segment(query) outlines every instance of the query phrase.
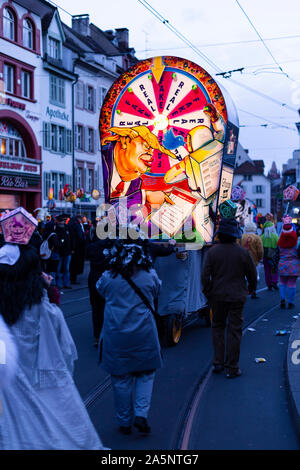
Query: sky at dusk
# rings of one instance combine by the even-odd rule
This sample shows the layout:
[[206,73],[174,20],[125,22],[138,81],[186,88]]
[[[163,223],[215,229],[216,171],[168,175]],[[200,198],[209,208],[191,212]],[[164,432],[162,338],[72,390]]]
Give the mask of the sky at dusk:
[[[299,26],[300,10],[300,0],[216,0],[212,2],[192,0],[147,0],[148,8],[153,7],[157,16],[164,19],[195,46],[196,52],[171,31],[138,0],[84,0],[56,0],[52,2],[65,10],[59,9],[61,19],[71,26],[71,15],[90,14],[90,21],[103,30],[128,27],[130,46],[134,48],[138,59],[162,55],[171,55],[186,58],[195,62],[208,71],[230,93],[238,110],[240,125],[240,142],[249,152],[250,157],[254,159],[264,159],[267,172],[274,159],[280,170],[295,149],[299,148],[299,138],[295,125],[300,119],[297,111],[300,107],[300,30]],[[215,74],[243,67],[245,71],[232,73],[231,78],[226,79]],[[256,93],[244,88],[245,86],[254,89]],[[206,57],[212,62],[207,64]],[[268,99],[261,95],[268,95]]]

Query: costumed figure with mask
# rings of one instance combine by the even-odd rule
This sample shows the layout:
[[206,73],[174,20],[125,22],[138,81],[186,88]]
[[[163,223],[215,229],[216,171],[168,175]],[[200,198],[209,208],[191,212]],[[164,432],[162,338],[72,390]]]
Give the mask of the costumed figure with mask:
[[55,304],[50,303],[44,284],[48,276],[41,276],[40,259],[37,250],[29,244],[31,236],[38,222],[21,207],[1,217],[0,221],[5,243],[0,250],[0,311],[10,335],[16,347],[18,354],[14,375],[9,386],[0,391],[3,411],[0,417],[0,450],[99,450],[104,448],[94,428],[73,380],[74,362],[77,358],[77,351],[61,310]]

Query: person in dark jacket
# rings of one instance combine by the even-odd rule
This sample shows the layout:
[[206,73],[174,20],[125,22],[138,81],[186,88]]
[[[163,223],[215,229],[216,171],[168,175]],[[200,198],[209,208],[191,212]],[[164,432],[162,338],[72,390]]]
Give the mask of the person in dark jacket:
[[82,222],[82,218],[79,214],[75,218],[71,219],[68,225],[71,235],[73,247],[70,265],[70,276],[71,284],[79,284],[77,281],[77,276],[83,273],[84,268],[85,250],[85,233],[84,228]]
[[56,223],[55,232],[57,236],[58,244],[59,262],[57,268],[56,284],[58,288],[62,288],[71,289],[70,282],[70,275],[69,268],[71,259],[72,245],[72,241],[69,228],[66,224],[67,217],[69,216],[65,214],[61,214],[56,217]]
[[[219,373],[226,369],[226,377],[231,378],[241,375],[239,365],[240,345],[242,336],[243,308],[249,292],[255,292],[257,283],[256,267],[248,251],[237,244],[236,240],[242,236],[237,220],[233,219],[222,219],[217,234],[220,242],[208,249],[202,273],[202,279],[203,291],[208,299],[212,309],[212,333],[214,352],[214,372]],[[225,343],[224,339],[227,319],[228,321],[227,327],[226,356],[225,355]],[[248,287],[245,279],[248,281]]]
[[55,232],[56,226],[54,218],[52,218],[45,226],[44,236],[44,240],[48,240],[48,244],[50,251],[51,249],[51,254],[50,258],[42,262],[44,264],[43,268],[48,275],[49,273],[52,277],[52,285],[56,285],[57,275],[57,270],[59,262],[59,244],[57,236]]
[[92,309],[92,315],[94,338],[94,346],[97,347],[98,345],[100,334],[102,329],[105,301],[96,288],[96,283],[107,268],[107,262],[103,253],[103,249],[111,247],[113,241],[106,239],[102,240],[97,237],[96,232],[94,232],[94,238],[89,244],[86,249],[86,257],[90,262],[90,270],[88,278],[88,285],[90,298],[90,302]]

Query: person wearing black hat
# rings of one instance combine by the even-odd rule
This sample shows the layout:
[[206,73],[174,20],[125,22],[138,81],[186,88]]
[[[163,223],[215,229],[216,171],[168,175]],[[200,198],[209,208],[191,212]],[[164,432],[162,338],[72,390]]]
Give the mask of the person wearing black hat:
[[[242,237],[241,230],[237,221],[233,218],[221,219],[218,231],[218,243],[208,249],[202,273],[203,292],[207,297],[212,308],[212,335],[214,351],[214,372],[219,373],[226,369],[226,377],[231,378],[242,375],[239,366],[240,345],[242,336],[243,308],[249,292],[256,292],[257,278],[255,265],[248,251],[236,243],[237,239]],[[225,354],[225,332],[227,319],[226,357]],[[246,278],[248,282],[248,288],[246,282]]]

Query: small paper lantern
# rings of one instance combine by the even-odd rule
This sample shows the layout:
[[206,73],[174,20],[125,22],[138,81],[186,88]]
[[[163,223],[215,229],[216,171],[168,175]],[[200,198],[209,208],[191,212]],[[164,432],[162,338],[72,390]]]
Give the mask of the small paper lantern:
[[289,185],[283,192],[284,200],[296,200],[298,196],[300,191],[294,186],[293,185]]
[[49,188],[48,197],[49,200],[52,200],[53,198],[53,188]]
[[64,195],[65,197],[69,197],[71,193],[71,186],[70,184],[66,184],[64,187]]
[[38,224],[38,221],[32,216],[24,209],[24,208],[20,207],[16,209],[7,213],[2,216],[0,222],[5,242],[10,243],[22,244],[24,245],[28,243],[34,231]]
[[282,220],[284,224],[291,224],[292,222],[292,217],[290,215],[286,215],[282,217]]
[[220,204],[219,209],[220,213],[223,218],[234,218],[237,210],[237,206],[229,199]]
[[81,188],[77,190],[76,193],[77,198],[82,198],[84,194],[84,190],[85,189]]
[[94,200],[98,200],[100,197],[100,192],[96,189],[94,189],[91,194],[91,196]]
[[237,201],[242,200],[245,194],[245,192],[241,186],[235,186],[232,190],[231,196],[231,200],[233,201]]
[[54,209],[56,207],[56,203],[54,199],[50,199],[52,200],[48,200],[46,204],[49,209],[50,210]]
[[76,194],[72,192],[71,193],[70,198],[70,202],[72,202],[72,203],[76,201]]

